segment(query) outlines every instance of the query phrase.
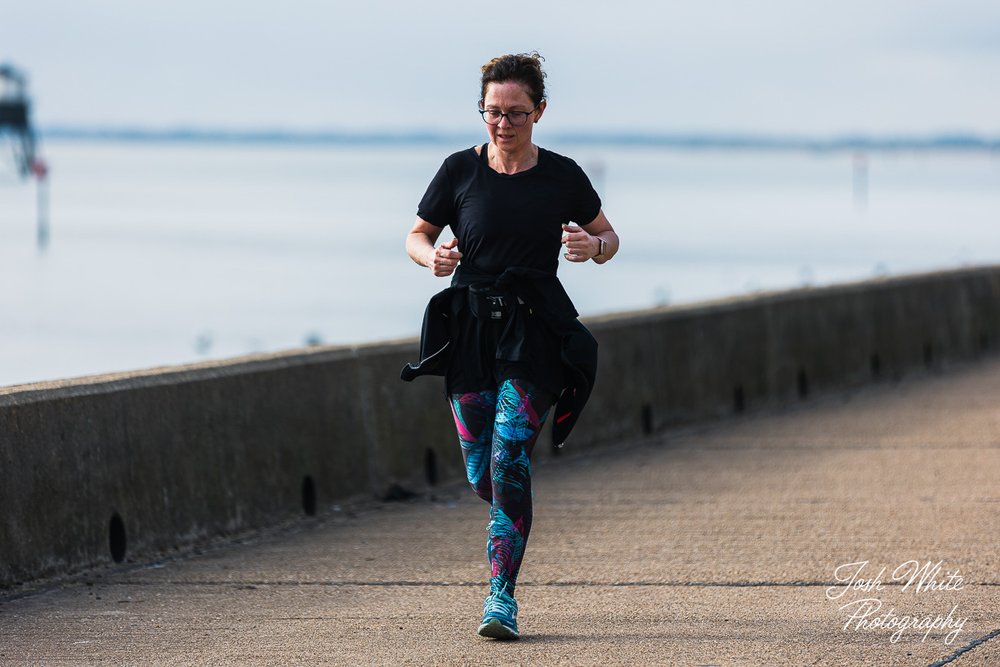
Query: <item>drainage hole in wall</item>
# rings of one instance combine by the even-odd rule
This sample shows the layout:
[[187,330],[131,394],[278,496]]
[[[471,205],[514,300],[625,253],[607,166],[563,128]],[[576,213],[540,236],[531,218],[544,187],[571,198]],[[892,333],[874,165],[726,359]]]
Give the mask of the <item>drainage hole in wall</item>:
[[315,516],[317,509],[317,497],[315,483],[313,479],[309,474],[303,477],[302,488],[302,503],[304,512],[308,516]]
[[743,412],[745,407],[744,390],[742,384],[738,384],[734,387],[733,394],[733,411],[738,413]]
[[934,359],[933,358],[933,348],[931,342],[925,342],[923,349],[923,359],[925,367],[929,369],[932,367]]
[[653,434],[653,418],[651,405],[647,403],[642,406],[641,413],[641,426],[643,434],[647,436]]
[[809,389],[808,386],[808,379],[804,368],[800,368],[797,377],[797,390],[799,398],[802,399],[807,398]]
[[126,532],[124,522],[117,512],[112,515],[110,520],[109,531],[109,544],[112,560],[118,564],[124,561],[126,552]]
[[880,378],[881,370],[881,366],[880,357],[877,353],[873,353],[870,358],[870,368],[872,377],[876,379]]
[[436,485],[438,479],[438,475],[436,458],[436,454],[432,448],[426,448],[425,453],[424,462],[425,478],[428,485],[432,486]]

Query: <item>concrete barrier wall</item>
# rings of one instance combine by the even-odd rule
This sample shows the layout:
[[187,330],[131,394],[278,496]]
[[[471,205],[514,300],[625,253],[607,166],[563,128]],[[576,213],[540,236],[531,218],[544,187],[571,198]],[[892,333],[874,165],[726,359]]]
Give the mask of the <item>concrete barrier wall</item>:
[[[0,389],[0,587],[122,560],[141,562],[219,537],[273,524],[305,513],[324,512],[336,501],[426,492],[433,484],[462,478],[461,458],[439,378],[423,378],[408,384],[398,380],[400,367],[417,356],[415,340],[359,347],[313,349],[194,365]],[[994,347],[1000,334],[1000,266],[750,296],[715,302],[613,315],[587,321],[600,343],[600,369],[594,394],[567,447],[570,452],[642,436],[674,426],[806,398],[816,392],[901,376],[909,371],[976,357]],[[556,454],[544,440],[535,450],[540,459]]]

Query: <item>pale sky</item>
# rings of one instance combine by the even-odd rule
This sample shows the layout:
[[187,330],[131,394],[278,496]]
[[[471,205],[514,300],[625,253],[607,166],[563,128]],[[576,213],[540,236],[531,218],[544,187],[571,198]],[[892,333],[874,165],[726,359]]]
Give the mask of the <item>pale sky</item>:
[[0,59],[29,71],[37,125],[172,127],[183,126],[224,129],[477,131],[478,67],[495,54],[536,49],[546,58],[550,103],[544,123],[560,131],[743,132],[798,135],[975,133],[1000,138],[1000,4],[997,0],[904,0],[635,2],[631,0],[558,2],[441,0],[398,3],[379,2],[184,0],[156,3],[140,0],[0,0]]

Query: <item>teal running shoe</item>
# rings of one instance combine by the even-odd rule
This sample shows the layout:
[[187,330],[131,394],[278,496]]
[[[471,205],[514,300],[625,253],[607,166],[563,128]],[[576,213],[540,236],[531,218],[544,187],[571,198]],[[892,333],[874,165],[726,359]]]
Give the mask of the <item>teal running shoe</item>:
[[504,585],[500,590],[491,592],[485,599],[483,607],[483,619],[477,633],[482,636],[500,640],[519,640],[519,634],[516,619],[518,608],[517,602],[508,591],[508,587]]

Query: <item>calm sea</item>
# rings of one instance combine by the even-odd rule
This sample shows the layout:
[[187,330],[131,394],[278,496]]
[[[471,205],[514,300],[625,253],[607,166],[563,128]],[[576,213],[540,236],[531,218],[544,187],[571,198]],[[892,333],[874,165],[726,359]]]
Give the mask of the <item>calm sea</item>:
[[[419,198],[444,156],[462,146],[370,147],[49,141],[43,148],[50,167],[51,240],[44,252],[36,242],[35,184],[0,175],[0,386],[291,348],[313,343],[351,343],[416,336],[427,297],[447,285],[410,262],[402,248]],[[563,264],[559,272],[582,314],[595,314],[808,284],[818,285],[879,275],[1000,262],[1000,157],[987,154],[869,154],[863,164],[852,153],[737,152],[547,145],[576,159],[591,175],[624,242],[620,255],[606,266]]]

